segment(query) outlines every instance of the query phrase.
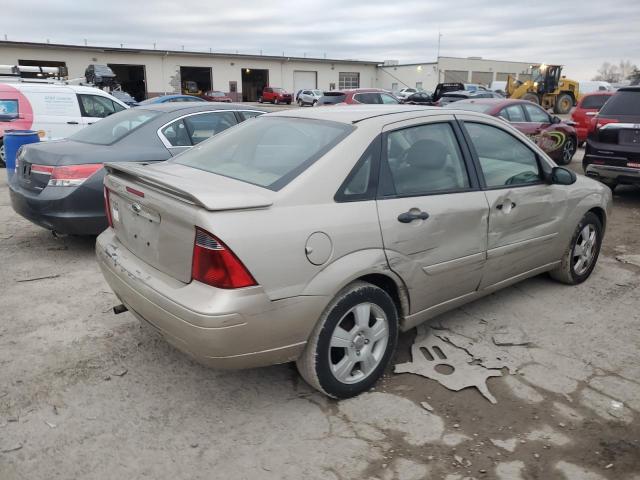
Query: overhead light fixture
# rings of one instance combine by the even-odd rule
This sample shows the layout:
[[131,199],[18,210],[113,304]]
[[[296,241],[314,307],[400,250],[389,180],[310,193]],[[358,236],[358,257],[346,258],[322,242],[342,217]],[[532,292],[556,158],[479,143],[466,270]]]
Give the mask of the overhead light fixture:
[[417,71],[422,71],[422,67],[423,69],[422,65],[420,65],[417,67]]
[[246,70],[245,68],[245,73],[249,74],[251,71],[251,70],[247,68]]

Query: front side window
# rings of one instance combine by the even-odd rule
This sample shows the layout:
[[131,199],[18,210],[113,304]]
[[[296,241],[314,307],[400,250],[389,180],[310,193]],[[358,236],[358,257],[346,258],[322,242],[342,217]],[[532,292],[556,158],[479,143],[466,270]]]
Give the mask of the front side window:
[[522,109],[520,105],[511,105],[502,110],[506,115],[505,118],[512,122],[526,122],[526,118]]
[[383,93],[381,93],[380,96],[381,99],[383,104],[397,104],[400,102],[390,95]]
[[109,145],[119,140],[135,129],[140,127],[153,119],[161,113],[157,111],[145,110],[141,108],[127,109],[102,120],[79,131],[68,138],[81,142],[102,145]]
[[85,117],[104,118],[120,110],[116,110],[113,101],[108,98],[97,95],[81,94],[79,96],[82,114]]
[[473,145],[478,156],[483,175],[487,186],[491,188],[536,183],[541,181],[542,177],[535,153],[526,146],[523,142],[501,129],[489,125],[469,122],[465,124]]
[[355,128],[344,123],[296,118],[262,116],[241,124],[220,134],[180,155],[171,161],[208,172],[228,177],[278,191],[346,137]]
[[535,105],[523,104],[523,106],[527,112],[531,122],[542,123],[551,123],[549,116],[544,110],[539,107]]
[[469,187],[469,180],[463,157],[452,127],[449,123],[438,123],[412,127],[394,131],[388,134],[386,144],[387,164],[393,192],[383,192],[403,196],[420,195],[452,191],[459,191]]
[[339,72],[339,83],[338,87],[340,90],[347,89],[351,89],[360,88],[360,72]]

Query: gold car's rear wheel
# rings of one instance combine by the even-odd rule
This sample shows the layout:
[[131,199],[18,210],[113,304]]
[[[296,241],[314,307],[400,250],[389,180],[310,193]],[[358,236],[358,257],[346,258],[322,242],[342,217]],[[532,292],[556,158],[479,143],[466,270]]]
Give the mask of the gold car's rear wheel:
[[346,398],[354,396],[371,388],[382,374],[394,350],[397,339],[397,310],[391,297],[382,289],[366,282],[355,282],[341,291],[328,306],[311,336],[303,354],[297,361],[298,369],[305,380],[313,387],[334,398]]

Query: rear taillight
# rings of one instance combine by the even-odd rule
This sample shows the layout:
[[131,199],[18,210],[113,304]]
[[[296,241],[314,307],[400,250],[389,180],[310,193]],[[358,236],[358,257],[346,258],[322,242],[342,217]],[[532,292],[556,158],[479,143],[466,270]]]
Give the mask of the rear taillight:
[[599,129],[605,125],[607,124],[614,123],[618,123],[618,120],[615,119],[601,118],[597,116],[595,118],[594,116],[595,123],[593,124],[595,130]]
[[113,228],[113,222],[110,201],[110,196],[109,198],[110,192],[105,185],[104,190],[104,195],[105,211],[108,222],[109,227]]
[[35,165],[31,165],[31,173],[50,175],[48,186],[79,186],[104,166],[101,164],[87,164],[77,165],[57,166]]
[[229,248],[216,237],[203,229],[196,227],[196,235],[193,252],[192,279],[218,288],[231,289],[257,285],[256,281],[243,264]]

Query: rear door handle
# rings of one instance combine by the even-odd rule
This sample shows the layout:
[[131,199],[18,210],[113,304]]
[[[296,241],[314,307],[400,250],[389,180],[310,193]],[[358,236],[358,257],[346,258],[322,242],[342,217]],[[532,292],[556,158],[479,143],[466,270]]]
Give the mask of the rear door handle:
[[427,212],[416,210],[418,209],[413,209],[409,211],[402,213],[397,217],[397,220],[402,223],[410,223],[415,220],[425,220],[429,218],[429,214]]
[[76,121],[68,121],[67,124],[72,125],[77,125],[80,123]]

